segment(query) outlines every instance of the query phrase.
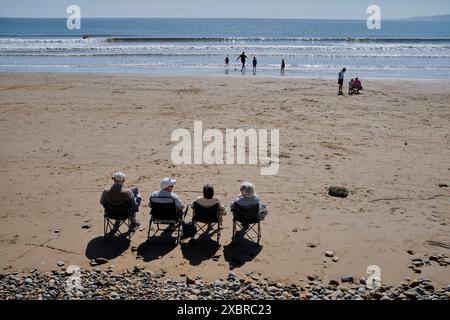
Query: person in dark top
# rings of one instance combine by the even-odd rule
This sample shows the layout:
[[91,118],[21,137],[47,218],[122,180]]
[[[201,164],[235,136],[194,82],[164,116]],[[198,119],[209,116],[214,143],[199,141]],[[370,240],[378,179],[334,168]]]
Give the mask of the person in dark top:
[[286,60],[282,59],[281,68],[281,76],[284,76],[285,72],[285,61]]
[[246,57],[245,52],[243,52],[236,60],[237,62],[240,58],[242,64],[241,71],[242,73],[245,69],[245,65],[247,56]]
[[255,56],[253,59],[253,75],[257,75],[256,74],[257,60]]
[[229,67],[229,59],[227,56],[224,61],[225,63],[225,67]]
[[338,95],[343,95],[342,88],[343,90],[344,77],[345,71],[346,73],[346,68],[343,68],[341,72],[339,72],[338,79],[339,90]]

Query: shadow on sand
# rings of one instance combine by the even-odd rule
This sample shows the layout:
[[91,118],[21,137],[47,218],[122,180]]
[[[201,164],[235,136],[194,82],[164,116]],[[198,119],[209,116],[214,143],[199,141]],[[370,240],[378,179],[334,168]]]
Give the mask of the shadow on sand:
[[226,246],[225,246],[223,251],[225,260],[227,261],[230,267],[234,268],[238,268],[242,266],[246,263],[252,261],[262,250],[262,246],[256,244],[256,243],[245,238],[238,238]]
[[149,262],[155,260],[160,259],[172,251],[177,247],[176,240],[177,239],[172,236],[173,230],[164,230],[158,235],[152,236],[147,240],[139,245],[137,249],[137,254],[142,257],[144,262]]
[[197,238],[192,238],[186,243],[181,243],[181,250],[184,258],[189,260],[190,264],[194,266],[200,265],[204,261],[208,260],[217,255],[217,253],[220,247],[215,240],[216,233],[215,231],[210,233],[206,232],[202,234]]
[[88,243],[86,248],[85,255],[90,260],[98,258],[105,258],[109,260],[113,259],[119,256],[129,248],[130,242],[125,235],[121,235],[115,237],[113,236],[106,239],[102,236],[99,236],[93,239]]

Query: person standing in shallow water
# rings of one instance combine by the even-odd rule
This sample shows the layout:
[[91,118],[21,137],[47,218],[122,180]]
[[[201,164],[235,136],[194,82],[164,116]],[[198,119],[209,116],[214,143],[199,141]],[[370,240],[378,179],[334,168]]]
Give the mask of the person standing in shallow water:
[[255,56],[253,59],[253,75],[257,75],[256,74],[257,60]]
[[229,67],[229,60],[228,56],[227,56],[224,61],[225,65],[225,67]]
[[282,59],[281,68],[281,76],[284,76],[285,72],[285,61],[286,60]]
[[245,52],[243,52],[236,60],[237,62],[240,58],[242,64],[241,71],[242,72],[246,71],[245,70],[245,66],[247,55],[246,57]]

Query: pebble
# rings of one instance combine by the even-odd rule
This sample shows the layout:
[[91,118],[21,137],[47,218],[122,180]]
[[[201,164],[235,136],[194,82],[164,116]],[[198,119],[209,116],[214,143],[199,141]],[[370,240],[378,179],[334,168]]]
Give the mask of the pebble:
[[93,226],[90,224],[84,224],[80,227],[83,229],[89,229]]
[[326,257],[333,257],[334,256],[334,252],[332,251],[326,251],[325,254]]
[[352,283],[353,281],[353,276],[343,276],[342,278],[341,276],[341,281],[345,283]]
[[65,263],[64,261],[58,261],[57,264],[57,266],[62,267],[66,264]]
[[329,190],[329,195],[335,197],[346,198],[348,195],[348,191],[346,188],[342,187],[330,187]]
[[339,258],[337,257],[333,257],[332,260],[334,262],[338,262],[339,260]]

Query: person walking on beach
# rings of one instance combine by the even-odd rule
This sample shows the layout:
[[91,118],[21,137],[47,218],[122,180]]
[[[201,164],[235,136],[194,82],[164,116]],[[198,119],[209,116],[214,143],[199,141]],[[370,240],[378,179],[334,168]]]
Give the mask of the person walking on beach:
[[344,75],[346,71],[346,68],[343,68],[341,72],[339,72],[338,79],[339,90],[338,95],[343,95],[343,91]]
[[225,63],[225,67],[229,67],[229,60],[228,56],[227,56],[224,61]]
[[282,59],[281,68],[281,76],[284,76],[285,72],[285,61],[286,60]]
[[244,72],[245,68],[245,66],[247,55],[246,57],[245,52],[243,52],[236,60],[237,62],[240,58],[242,64],[241,71],[242,72]]
[[256,74],[257,60],[255,56],[253,59],[253,75],[257,75]]

